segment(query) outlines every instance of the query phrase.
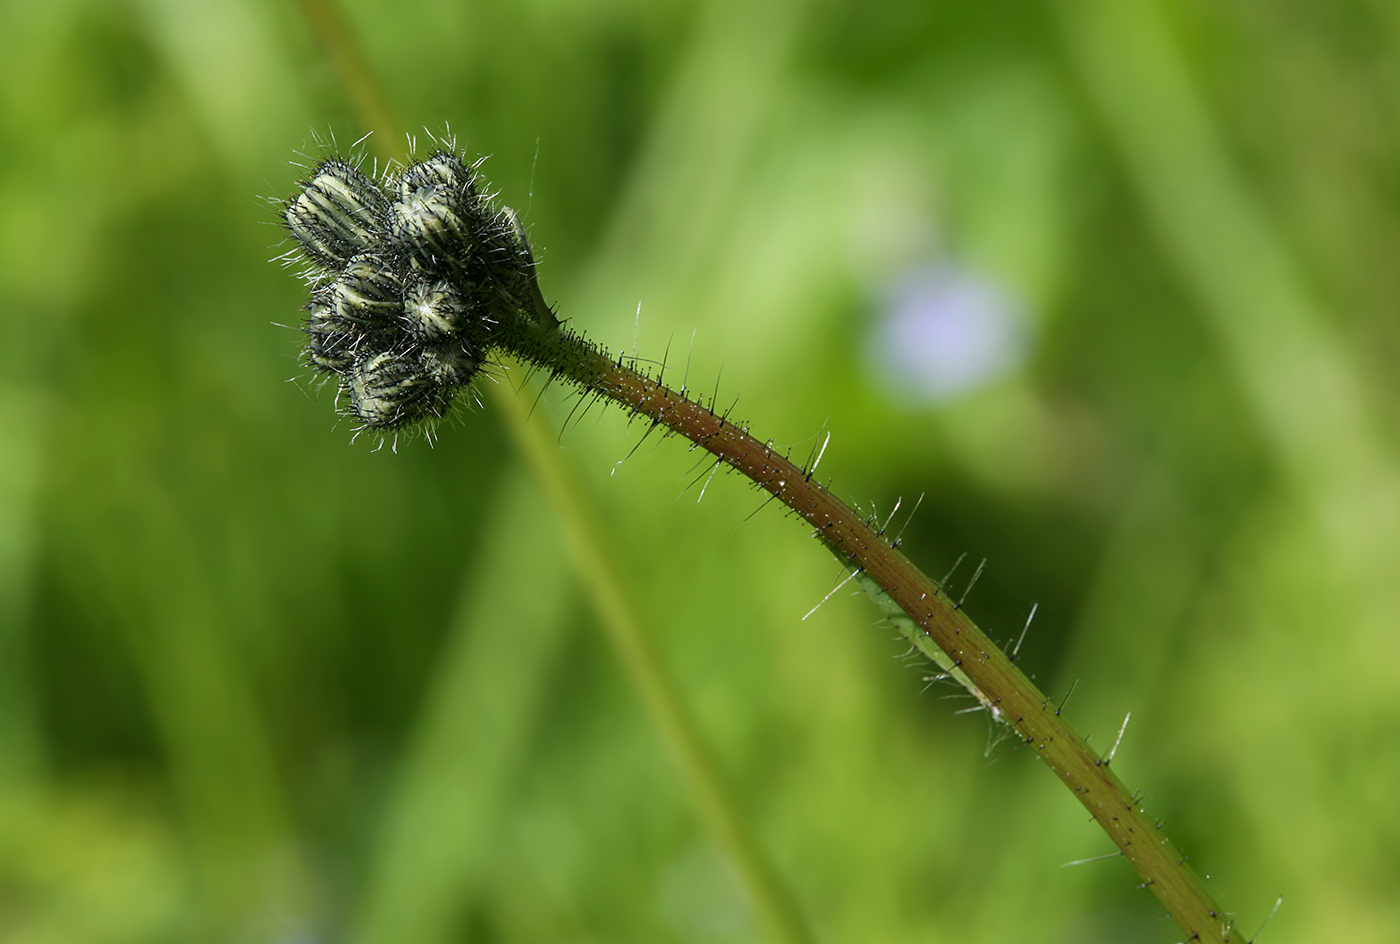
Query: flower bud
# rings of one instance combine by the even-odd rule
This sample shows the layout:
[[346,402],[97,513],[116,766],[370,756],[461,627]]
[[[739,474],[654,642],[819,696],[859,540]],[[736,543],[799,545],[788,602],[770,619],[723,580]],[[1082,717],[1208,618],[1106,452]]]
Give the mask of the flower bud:
[[471,381],[479,368],[479,362],[467,349],[464,344],[458,344],[441,347],[426,347],[421,351],[420,360],[424,372],[437,383],[447,387],[456,387],[465,385]]
[[468,303],[450,282],[442,280],[432,281],[413,279],[405,291],[403,302],[403,316],[409,331],[417,336],[431,339],[444,337],[462,331],[468,317]]
[[363,253],[353,258],[333,283],[328,292],[330,307],[335,318],[347,323],[374,328],[390,327],[403,311],[403,283],[390,265],[380,256],[374,253]]
[[374,354],[356,362],[347,377],[345,388],[349,395],[353,413],[369,428],[392,429],[426,419],[434,419],[443,416],[451,406],[452,390],[436,382],[422,367],[417,356],[407,353],[389,351]]
[[415,190],[411,195],[396,201],[389,211],[389,232],[392,242],[404,252],[414,267],[424,271],[446,273],[463,265],[473,245],[472,220],[472,207],[463,194],[444,185],[435,185]]
[[398,198],[389,211],[389,234],[392,241],[403,250],[413,266],[424,271],[446,273],[465,264],[481,238],[480,230],[490,215],[483,208],[474,186],[474,171],[455,154],[442,150],[426,160],[406,168],[399,177],[397,184]]
[[470,199],[476,197],[473,182],[473,171],[455,154],[441,150],[428,159],[407,168],[399,177],[399,194],[401,200],[409,199],[419,190],[442,186],[461,193]]
[[314,168],[301,193],[287,201],[284,212],[284,221],[290,233],[300,244],[309,260],[328,269],[336,269],[355,254],[370,248],[382,238],[384,214],[387,208],[387,198],[378,186],[345,161],[334,158]]
[[345,324],[335,316],[330,305],[318,300],[309,305],[310,314],[303,328],[308,337],[306,355],[311,365],[320,370],[341,374],[345,373],[353,364],[355,342],[358,335],[353,330],[353,326]]

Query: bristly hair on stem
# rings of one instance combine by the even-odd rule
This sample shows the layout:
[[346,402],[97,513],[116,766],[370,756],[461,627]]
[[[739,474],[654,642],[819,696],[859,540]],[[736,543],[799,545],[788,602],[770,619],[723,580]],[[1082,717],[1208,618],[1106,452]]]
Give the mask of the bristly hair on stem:
[[617,358],[559,321],[539,290],[530,245],[514,214],[486,195],[477,170],[445,143],[426,157],[367,176],[352,162],[333,156],[314,164],[282,207],[283,222],[305,264],[311,296],[304,325],[307,363],[336,380],[347,411],[366,429],[390,434],[441,420],[492,358],[506,353],[590,396],[620,404],[630,415],[685,438],[755,484],[806,522],[816,538],[844,564],[908,641],[968,691],[996,722],[1006,725],[1060,777],[1127,858],[1192,941],[1243,942],[1243,938],[1191,869],[1110,768],[1066,722],[1059,709],[963,611],[961,604],[905,557],[886,533],[888,525],[858,514],[811,477],[815,461],[802,468],[708,403],[639,369],[635,358]]

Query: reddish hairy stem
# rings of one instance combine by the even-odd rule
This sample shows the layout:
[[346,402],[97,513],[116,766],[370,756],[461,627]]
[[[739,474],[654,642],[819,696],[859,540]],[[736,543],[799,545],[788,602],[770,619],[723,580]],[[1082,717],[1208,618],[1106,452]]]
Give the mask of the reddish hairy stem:
[[847,565],[868,575],[924,631],[980,691],[979,698],[1022,737],[1069,788],[1118,847],[1192,941],[1235,943],[1244,940],[1183,858],[1100,756],[1096,755],[1035,686],[936,583],[887,542],[873,526],[796,465],[710,407],[670,389],[571,332],[522,317],[501,326],[500,346],[526,361],[593,394],[604,396],[688,439],[757,484],[807,521],[820,539]]

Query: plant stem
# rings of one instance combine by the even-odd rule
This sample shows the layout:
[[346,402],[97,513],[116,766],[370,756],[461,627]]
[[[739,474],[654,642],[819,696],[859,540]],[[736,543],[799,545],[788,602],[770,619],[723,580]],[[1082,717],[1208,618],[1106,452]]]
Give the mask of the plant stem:
[[937,584],[890,544],[876,528],[813,479],[809,473],[707,405],[669,388],[562,326],[536,301],[533,315],[522,314],[501,324],[496,339],[502,349],[557,378],[572,382],[587,394],[605,397],[685,438],[753,481],[809,523],[817,536],[841,561],[875,584],[917,629],[905,629],[914,644],[935,658],[930,642],[945,657],[939,660],[999,719],[1013,728],[1071,790],[1117,846],[1193,942],[1243,942],[1230,917],[1216,904],[1198,877],[1109,767],[1062,718],[1059,711]]

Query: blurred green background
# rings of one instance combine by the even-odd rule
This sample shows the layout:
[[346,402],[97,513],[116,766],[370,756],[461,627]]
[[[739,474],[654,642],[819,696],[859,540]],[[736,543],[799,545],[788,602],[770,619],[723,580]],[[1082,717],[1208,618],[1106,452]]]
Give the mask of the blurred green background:
[[[1079,682],[1064,712],[1103,749],[1133,712],[1114,764],[1251,935],[1283,895],[1263,942],[1400,940],[1400,454],[1400,265],[1400,7],[1391,2],[739,2],[347,0],[343,14],[406,131],[451,129],[527,224],[560,312],[611,349],[669,361],[668,376],[731,403],[757,434],[804,456],[832,434],[821,468],[839,493],[881,517],[924,497],[904,536],[909,555],[959,589],[986,557],[967,609],[998,639],[1013,639],[1039,603],[1020,661],[1056,699]],[[556,523],[496,408],[465,411],[439,437],[374,452],[298,365],[300,283],[271,259],[285,248],[268,199],[287,195],[316,133],[351,143],[366,130],[299,4],[274,0],[4,0],[0,130],[0,940],[8,942],[750,942],[764,939],[752,907],[578,587]],[[842,574],[799,525],[731,476],[717,476],[698,505],[695,457],[679,441],[646,440],[619,410],[593,408],[558,435],[564,461],[599,507],[630,591],[756,836],[820,941],[1176,941],[1176,930],[1121,859],[1060,868],[1111,849],[1070,795],[1026,751],[989,743],[988,721],[903,652],[849,586],[804,620]],[[551,388],[536,408],[558,428],[577,401]]]

